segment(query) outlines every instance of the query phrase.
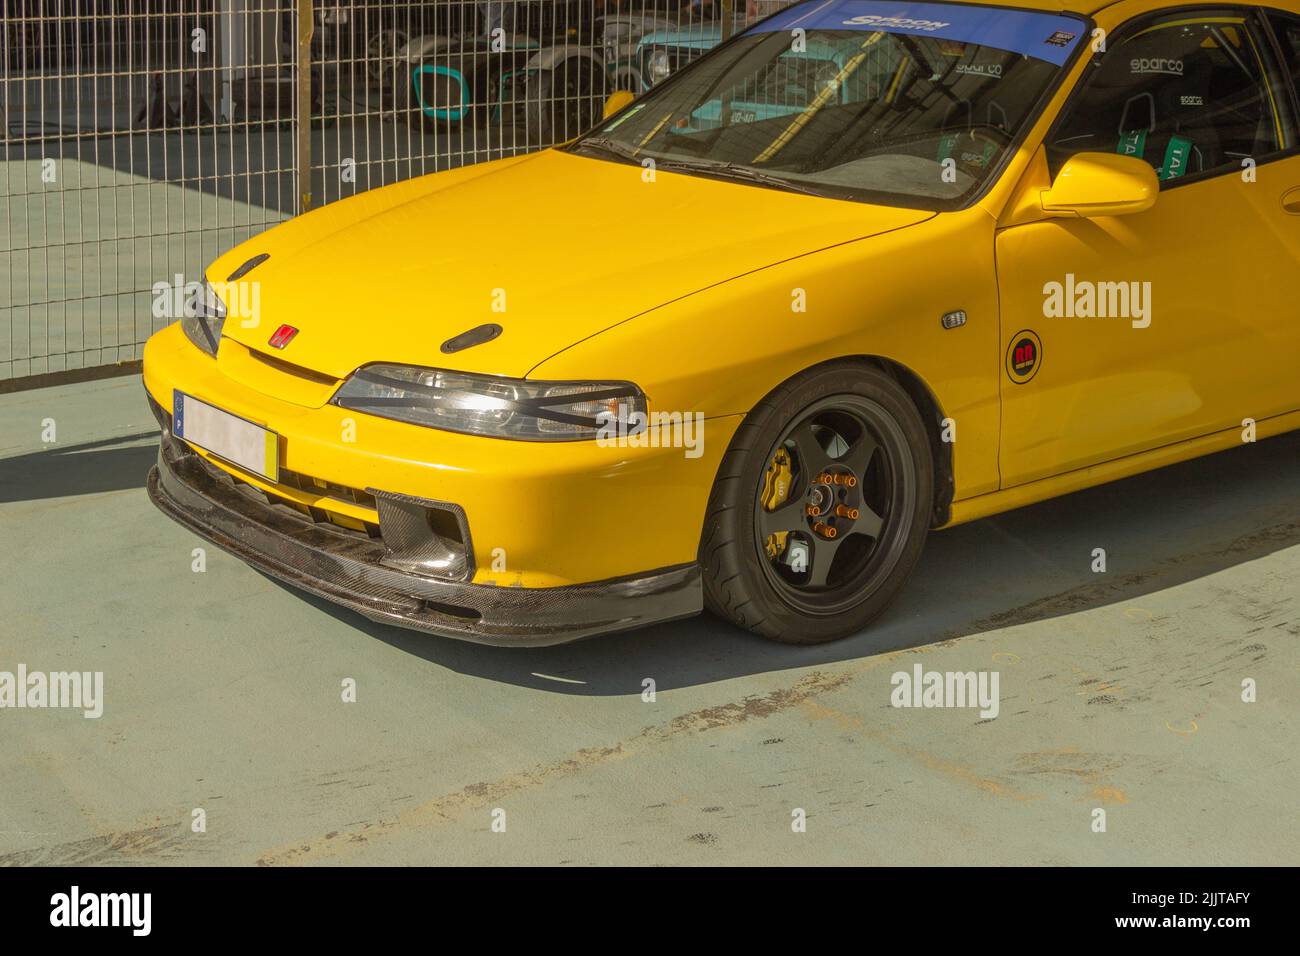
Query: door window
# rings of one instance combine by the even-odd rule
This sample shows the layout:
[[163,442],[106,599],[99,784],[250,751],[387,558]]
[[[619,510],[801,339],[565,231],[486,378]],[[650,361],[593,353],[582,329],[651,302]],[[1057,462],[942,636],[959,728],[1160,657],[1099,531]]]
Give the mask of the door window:
[[1052,175],[1074,154],[1083,151],[1114,152],[1139,158],[1151,164],[1163,184],[1217,171],[1240,170],[1247,159],[1256,161],[1289,146],[1287,126],[1283,120],[1283,90],[1266,66],[1264,38],[1246,14],[1238,10],[1209,11],[1201,9],[1145,17],[1121,30],[1087,67],[1080,86],[1048,140],[1047,149]]
[[1268,18],[1279,43],[1284,61],[1283,68],[1289,75],[1293,88],[1300,92],[1300,17],[1270,11]]

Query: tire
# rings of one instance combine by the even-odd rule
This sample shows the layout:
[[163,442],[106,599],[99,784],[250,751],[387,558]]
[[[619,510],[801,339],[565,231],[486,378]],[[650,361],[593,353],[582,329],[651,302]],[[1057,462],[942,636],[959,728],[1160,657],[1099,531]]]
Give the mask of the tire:
[[482,104],[471,102],[458,120],[439,118],[426,114],[420,105],[419,99],[408,82],[404,94],[405,102],[398,106],[397,110],[408,127],[415,132],[448,135],[463,129],[475,128],[482,123],[487,114],[487,108]]
[[525,107],[522,113],[530,142],[541,147],[566,141],[588,131],[596,122],[598,93],[602,77],[586,58],[571,57],[531,79],[525,88],[522,98]]
[[394,110],[408,128],[418,133],[433,131],[435,127],[435,121],[424,114],[413,89],[410,74],[411,67],[409,63],[404,67],[400,66],[392,72],[392,83]]
[[836,362],[811,368],[775,389],[746,416],[723,459],[709,501],[699,554],[706,607],[715,614],[771,640],[794,644],[819,644],[856,634],[883,611],[900,590],[920,556],[930,522],[935,470],[926,428],[908,394],[888,372],[858,363]]
[[386,28],[375,31],[367,43],[364,55],[367,77],[371,83],[382,84],[387,76],[397,65],[397,53],[409,43],[409,37],[403,30],[396,28]]

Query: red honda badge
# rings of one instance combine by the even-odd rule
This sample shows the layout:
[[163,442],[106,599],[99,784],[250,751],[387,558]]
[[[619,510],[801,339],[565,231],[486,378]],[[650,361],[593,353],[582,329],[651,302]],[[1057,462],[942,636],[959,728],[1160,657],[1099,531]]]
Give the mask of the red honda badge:
[[277,349],[284,349],[297,334],[299,330],[291,325],[283,324],[278,327],[269,340],[269,345]]

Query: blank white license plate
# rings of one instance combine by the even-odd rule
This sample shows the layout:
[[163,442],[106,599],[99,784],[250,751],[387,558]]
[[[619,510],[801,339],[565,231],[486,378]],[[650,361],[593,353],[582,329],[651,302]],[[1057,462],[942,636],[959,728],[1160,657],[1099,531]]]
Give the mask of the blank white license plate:
[[278,435],[274,432],[180,392],[174,390],[173,419],[173,433],[178,437],[220,458],[271,481],[278,480]]

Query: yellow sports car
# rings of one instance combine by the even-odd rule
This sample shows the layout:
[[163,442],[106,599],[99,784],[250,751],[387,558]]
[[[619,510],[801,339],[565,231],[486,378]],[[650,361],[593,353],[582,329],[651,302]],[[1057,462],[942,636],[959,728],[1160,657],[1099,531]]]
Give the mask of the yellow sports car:
[[902,588],[929,531],[1300,427],[1300,328],[1293,300],[1300,275],[1300,21],[1295,0],[1263,6],[1064,0],[1069,9],[897,0],[813,0],[765,18],[630,103],[616,93],[599,128],[563,147],[405,181],[312,211],[248,241],[213,262],[186,318],[150,338],[143,377],[164,438],[148,491],[162,511],[264,571],[379,620],[486,643],[546,644],[693,615],[704,607],[766,637],[799,644],[834,640],[862,629]]

